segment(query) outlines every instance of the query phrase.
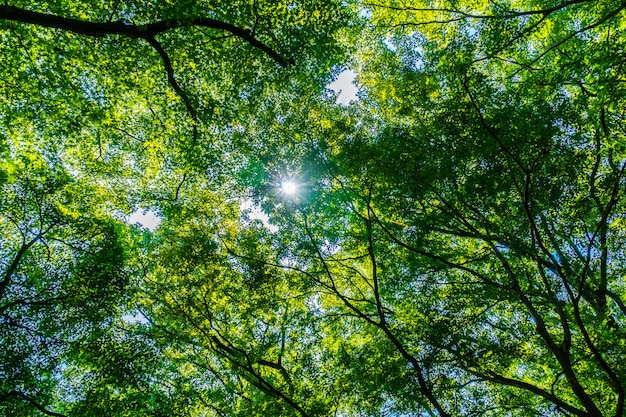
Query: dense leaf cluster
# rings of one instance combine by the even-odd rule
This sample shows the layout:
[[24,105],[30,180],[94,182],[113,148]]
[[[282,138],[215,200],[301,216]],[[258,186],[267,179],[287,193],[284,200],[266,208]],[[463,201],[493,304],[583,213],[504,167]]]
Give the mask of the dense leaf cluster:
[[[626,162],[625,4],[613,1],[472,1],[459,0],[113,1],[6,2],[0,8],[0,337],[0,414],[14,416],[530,416],[623,416],[626,410],[626,231],[624,198]],[[348,68],[355,72],[359,95],[350,105],[338,103],[328,83]],[[158,225],[128,224],[130,214],[147,209],[159,219]],[[298,185],[295,193],[286,193],[280,185],[288,180]]]

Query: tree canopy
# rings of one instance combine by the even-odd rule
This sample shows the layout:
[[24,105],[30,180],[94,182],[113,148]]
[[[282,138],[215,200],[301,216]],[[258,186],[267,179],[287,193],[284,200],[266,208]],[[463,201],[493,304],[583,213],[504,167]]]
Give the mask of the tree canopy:
[[[10,416],[559,416],[624,417],[626,380],[626,77],[626,4],[614,1],[326,0],[8,1],[0,6],[0,316],[0,414]],[[356,74],[357,99],[340,104],[328,85],[347,69]],[[158,224],[132,224],[131,213],[151,212]]]

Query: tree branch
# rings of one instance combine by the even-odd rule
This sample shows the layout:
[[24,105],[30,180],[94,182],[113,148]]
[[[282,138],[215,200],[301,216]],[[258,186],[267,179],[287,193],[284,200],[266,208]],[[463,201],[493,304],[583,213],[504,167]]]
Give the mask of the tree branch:
[[[459,18],[455,18],[454,21],[459,20],[462,18],[471,19],[508,19],[532,15],[538,15],[547,16],[552,13],[560,10],[572,5],[588,2],[591,0],[569,0],[552,7],[544,9],[540,9],[521,11],[508,11],[500,15],[492,14],[476,14],[455,9],[445,8],[419,8],[407,6],[394,6],[372,3],[364,3],[364,6],[385,8],[399,11],[420,12],[443,13],[453,14],[459,16]],[[431,22],[434,23],[448,23],[446,22]]]
[[28,242],[24,242],[16,255],[6,271],[3,278],[0,282],[0,300],[2,299],[5,293],[6,289],[22,258],[26,253],[36,242],[40,240],[47,231],[42,231],[29,241]]
[[53,28],[93,37],[102,37],[110,35],[119,35],[132,38],[137,38],[149,40],[159,34],[176,28],[197,26],[229,32],[235,36],[245,41],[252,46],[262,51],[283,67],[289,66],[288,62],[273,49],[256,38],[251,31],[216,19],[201,17],[179,20],[164,20],[143,25],[130,24],[123,21],[103,22],[94,22],[60,16],[27,10],[13,6],[3,5],[0,9],[0,20],[4,20]]
[[16,391],[13,391],[0,395],[0,403],[7,400],[10,397],[16,397],[24,400],[30,404],[45,415],[55,417],[67,417],[66,415],[47,410],[47,409],[33,399],[29,396],[21,392]]
[[486,375],[478,372],[471,372],[477,375],[493,382],[525,390],[533,393],[544,398],[566,411],[575,415],[582,416],[588,416],[587,412],[579,409],[569,404],[547,391],[536,386],[526,382],[505,377],[490,370],[488,370]]

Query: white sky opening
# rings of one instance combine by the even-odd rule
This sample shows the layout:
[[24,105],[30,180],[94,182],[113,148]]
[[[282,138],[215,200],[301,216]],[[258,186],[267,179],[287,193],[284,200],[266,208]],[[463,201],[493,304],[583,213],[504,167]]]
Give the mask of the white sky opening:
[[263,225],[271,232],[273,233],[278,231],[278,227],[270,223],[268,215],[264,212],[260,206],[256,204],[250,199],[241,199],[240,208],[243,216],[250,220],[260,220]]
[[357,101],[358,99],[357,94],[359,90],[357,86],[354,83],[357,73],[351,70],[345,70],[340,73],[335,81],[327,85],[328,88],[338,94],[336,101],[338,104],[349,105],[353,101]]
[[141,311],[137,310],[133,310],[125,314],[121,317],[121,320],[125,322],[127,324],[145,324],[149,322],[149,320],[145,317]]
[[128,224],[135,225],[137,224],[141,227],[153,231],[157,228],[160,223],[162,219],[158,216],[157,216],[155,212],[151,210],[146,210],[138,209],[130,215],[127,221]]

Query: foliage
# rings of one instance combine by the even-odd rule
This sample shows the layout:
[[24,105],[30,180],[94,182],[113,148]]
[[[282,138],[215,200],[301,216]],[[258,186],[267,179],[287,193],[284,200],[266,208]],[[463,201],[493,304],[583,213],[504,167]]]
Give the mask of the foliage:
[[[1,272],[0,281],[0,412],[9,415],[367,416],[371,415],[494,416],[560,415],[624,416],[626,376],[626,333],[624,193],[626,163],[623,4],[609,1],[524,2],[440,1],[185,1],[121,2],[11,2],[0,7],[1,92],[0,97]],[[325,85],[347,67],[358,73],[359,99],[341,106]],[[130,212],[149,208],[161,221],[154,230],[126,224]],[[280,184],[288,179],[299,185],[294,196],[281,191]]]

